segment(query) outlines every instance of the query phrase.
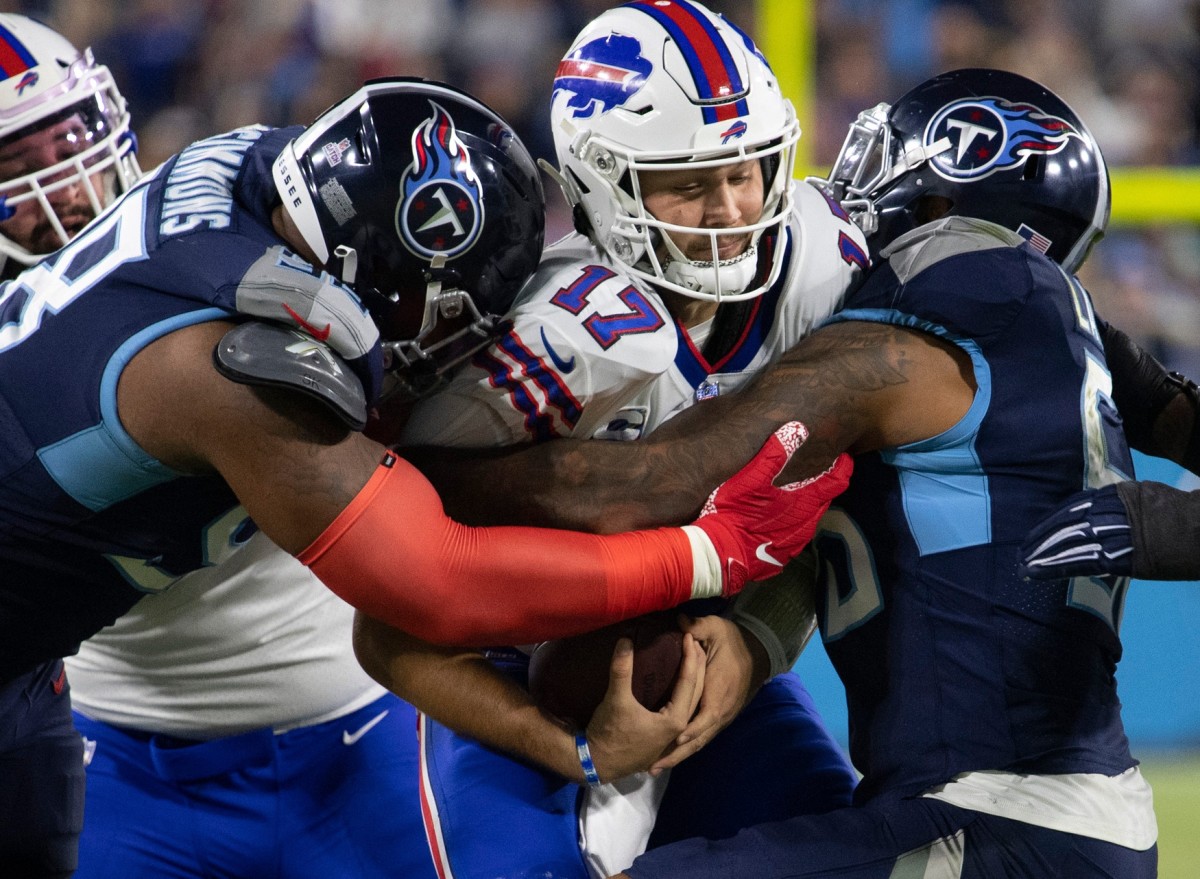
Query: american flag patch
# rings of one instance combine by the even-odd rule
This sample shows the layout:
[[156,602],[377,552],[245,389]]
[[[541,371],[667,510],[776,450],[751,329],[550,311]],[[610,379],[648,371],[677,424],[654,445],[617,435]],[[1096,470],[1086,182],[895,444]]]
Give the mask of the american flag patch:
[[1017,234],[1023,238],[1036,250],[1044,254],[1047,252],[1052,243],[1052,241],[1034,230],[1024,223],[1017,230]]

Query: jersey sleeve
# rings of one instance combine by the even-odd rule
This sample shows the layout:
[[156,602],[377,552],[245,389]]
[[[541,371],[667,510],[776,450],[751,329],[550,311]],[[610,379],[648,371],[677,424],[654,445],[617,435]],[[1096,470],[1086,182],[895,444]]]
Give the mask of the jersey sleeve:
[[869,252],[865,237],[838,202],[811,184],[798,181],[793,184],[794,206],[789,231],[792,254],[787,272],[785,293],[781,300],[781,348],[789,348],[818,326],[841,306],[847,293],[859,284],[870,263]]
[[677,344],[675,325],[658,298],[642,291],[611,269],[598,264],[550,265],[537,274],[511,314],[512,328],[455,374],[448,388],[417,406],[402,436],[402,444],[480,447],[571,436],[585,423],[585,411],[606,411],[669,368]]

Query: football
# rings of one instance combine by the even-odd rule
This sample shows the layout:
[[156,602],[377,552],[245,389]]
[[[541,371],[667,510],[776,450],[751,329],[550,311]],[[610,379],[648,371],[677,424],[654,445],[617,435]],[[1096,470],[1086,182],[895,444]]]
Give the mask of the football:
[[683,634],[677,623],[677,611],[671,610],[638,617],[581,635],[545,642],[537,646],[530,657],[529,686],[531,694],[538,705],[579,729],[584,729],[607,691],[610,665],[617,640],[622,636],[632,639],[634,651],[632,686],[633,694],[642,705],[651,710],[659,710],[668,702],[682,661]]

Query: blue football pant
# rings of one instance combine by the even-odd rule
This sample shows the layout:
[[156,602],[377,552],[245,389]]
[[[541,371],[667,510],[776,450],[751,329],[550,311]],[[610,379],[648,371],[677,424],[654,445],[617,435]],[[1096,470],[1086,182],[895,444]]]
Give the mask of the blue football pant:
[[79,835],[83,822],[84,796],[83,746],[71,718],[68,687],[61,659],[44,664],[0,688],[0,876],[27,879],[58,879],[70,876],[76,865]]
[[96,746],[87,771],[86,812],[77,879],[200,879],[434,879],[435,875],[419,812],[415,710],[390,693],[370,705],[332,721],[276,735],[268,729],[202,743],[111,727],[76,714],[78,730]]
[[[731,836],[752,822],[827,811],[849,805],[857,778],[837,743],[830,737],[800,679],[790,672],[770,680],[736,719],[703,750],[673,769],[649,845],[700,834],[716,839]],[[422,759],[431,837],[444,876],[460,879],[585,879],[589,875],[578,845],[578,811],[581,789],[572,783],[463,738],[428,718],[423,719]]]
[[1073,879],[1153,879],[1157,874],[1157,847],[1140,852],[1106,842],[963,809],[938,800],[914,798],[840,809],[823,815],[794,818],[750,828],[734,838],[718,841],[688,840],[646,852],[627,872],[634,879],[731,879],[752,876],[756,879],[921,879],[932,875],[942,879],[1044,879],[1064,876]]

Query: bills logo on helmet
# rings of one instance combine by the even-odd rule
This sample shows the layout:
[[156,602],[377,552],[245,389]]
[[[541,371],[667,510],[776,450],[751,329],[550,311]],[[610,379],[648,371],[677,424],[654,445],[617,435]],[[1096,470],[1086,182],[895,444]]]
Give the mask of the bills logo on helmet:
[[22,95],[26,89],[35,86],[40,78],[37,72],[30,70],[24,74],[16,85],[16,90],[18,95]]
[[427,258],[440,254],[452,257],[469,249],[478,239],[483,223],[482,186],[472,166],[469,153],[458,137],[453,120],[442,107],[431,101],[434,114],[414,131],[412,139],[413,163],[406,171],[401,183],[401,196],[396,209],[396,229],[405,246],[418,257]]
[[721,143],[728,143],[731,139],[739,138],[745,135],[748,129],[747,122],[739,120],[721,133]]
[[8,79],[23,73],[27,74],[17,83],[18,93],[37,82],[36,73],[30,81],[28,72],[37,65],[37,61],[30,50],[7,28],[0,26],[0,79]]
[[924,133],[924,144],[929,146],[946,137],[951,147],[932,158],[931,165],[937,173],[952,180],[974,180],[1016,166],[1029,156],[1036,154],[1050,155],[1063,149],[1070,138],[1082,135],[1064,119],[1048,114],[1029,104],[1014,104],[1000,98],[966,98],[946,105],[931,118]]
[[598,113],[602,114],[623,105],[640,91],[652,69],[652,63],[641,55],[641,44],[635,38],[615,33],[585,43],[562,60],[556,70],[552,99],[556,99],[560,91],[570,96],[567,105],[573,118],[589,118]]

